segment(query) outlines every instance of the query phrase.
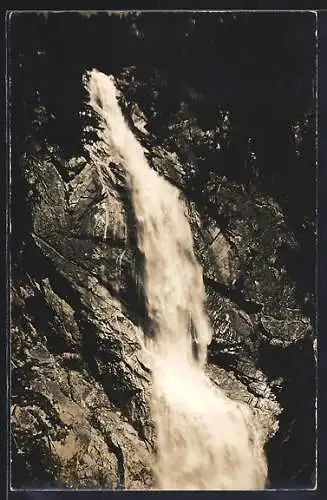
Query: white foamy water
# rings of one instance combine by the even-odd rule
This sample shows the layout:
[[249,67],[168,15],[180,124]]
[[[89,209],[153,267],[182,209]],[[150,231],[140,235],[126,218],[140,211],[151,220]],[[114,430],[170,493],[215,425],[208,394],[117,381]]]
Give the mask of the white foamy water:
[[[117,100],[117,92],[113,78],[93,69],[87,76],[86,84],[90,97],[90,104],[99,116],[99,136],[108,155],[119,160],[126,170],[130,186],[134,213],[137,225],[138,248],[144,257],[144,286],[151,331],[145,332],[145,346],[151,357],[153,379],[151,409],[156,431],[157,447],[153,466],[157,489],[207,489],[220,490],[261,489],[265,487],[267,468],[260,437],[255,427],[249,408],[227,398],[221,390],[214,386],[204,372],[207,349],[211,339],[211,331],[204,305],[205,295],[201,268],[194,254],[192,233],[186,215],[186,208],[180,198],[178,190],[149,167],[142,147],[126,123]],[[93,149],[93,161],[97,161],[96,154]]]

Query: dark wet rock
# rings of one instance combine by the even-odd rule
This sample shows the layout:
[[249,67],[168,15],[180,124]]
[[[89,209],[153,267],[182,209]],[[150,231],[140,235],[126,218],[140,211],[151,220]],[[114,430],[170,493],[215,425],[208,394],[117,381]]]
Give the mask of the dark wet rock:
[[292,319],[292,317],[281,320],[266,316],[261,316],[261,323],[264,329],[264,331],[267,337],[267,343],[276,346],[287,347],[311,335],[312,329],[309,319],[302,316],[299,311],[295,311]]

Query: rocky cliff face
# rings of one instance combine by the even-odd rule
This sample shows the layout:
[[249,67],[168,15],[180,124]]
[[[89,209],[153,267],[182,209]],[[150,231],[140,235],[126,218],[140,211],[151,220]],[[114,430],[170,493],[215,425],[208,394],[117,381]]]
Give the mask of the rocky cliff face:
[[[144,302],[139,286],[142,270],[136,247],[135,228],[124,171],[118,160],[111,163],[109,173],[105,178],[83,145],[94,141],[94,120],[83,103],[80,80],[76,78],[69,84],[79,97],[81,117],[73,121],[81,147],[66,147],[64,136],[72,134],[60,114],[54,115],[53,88],[46,93],[24,93],[25,126],[12,125],[17,132],[12,159],[11,378],[12,482],[15,487],[47,485],[80,488],[112,488],[147,489],[152,487],[151,455],[153,448],[153,430],[149,415],[150,371],[139,344],[146,316]],[[129,63],[114,73],[121,93],[120,102],[129,125],[144,147],[151,167],[177,186],[186,202],[197,256],[202,265],[207,295],[207,308],[215,335],[209,347],[208,374],[232,398],[244,401],[253,407],[265,435],[271,487],[312,487],[314,480],[315,428],[314,413],[315,373],[313,288],[309,279],[314,271],[309,249],[314,247],[314,220],[310,209],[301,207],[300,194],[314,189],[314,172],[307,153],[313,128],[313,116],[305,105],[280,135],[288,144],[289,174],[296,183],[295,172],[300,165],[299,178],[302,188],[279,189],[283,173],[281,167],[262,172],[263,141],[258,131],[241,140],[244,129],[231,110],[217,102],[210,104],[202,89],[186,82],[178,101],[168,113],[165,104],[170,87],[166,80],[172,74],[166,69],[141,69]],[[15,69],[14,99],[28,72],[38,82],[26,53],[22,70]],[[303,213],[301,227],[294,222],[297,206]],[[143,26],[130,19],[128,26],[132,30]],[[50,49],[45,48],[45,57],[51,57]],[[310,185],[303,186],[303,179],[310,179]]]

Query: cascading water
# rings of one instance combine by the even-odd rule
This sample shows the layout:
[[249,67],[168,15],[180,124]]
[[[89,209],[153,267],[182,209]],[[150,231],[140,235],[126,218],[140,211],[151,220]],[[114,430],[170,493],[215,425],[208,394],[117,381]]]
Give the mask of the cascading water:
[[[192,234],[178,190],[149,167],[142,147],[124,120],[117,98],[117,92],[113,77],[94,70],[88,72],[85,84],[90,96],[90,104],[99,116],[99,137],[109,156],[117,158],[124,167],[128,178],[137,226],[138,248],[145,258],[144,285],[147,309],[151,325],[150,332],[145,332],[145,347],[150,356],[153,381],[151,409],[156,431],[157,448],[154,460],[154,472],[157,489],[194,489],[233,490],[264,489],[266,481],[267,468],[260,435],[254,424],[253,416],[249,408],[226,397],[224,393],[213,384],[204,372],[207,348],[211,338],[210,326],[204,307],[205,294],[201,268],[194,255]],[[93,149],[93,161],[98,161]]]

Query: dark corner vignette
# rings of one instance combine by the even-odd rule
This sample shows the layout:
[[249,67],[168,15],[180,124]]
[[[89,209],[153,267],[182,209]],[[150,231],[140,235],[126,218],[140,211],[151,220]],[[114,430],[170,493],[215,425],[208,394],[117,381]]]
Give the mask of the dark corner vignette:
[[[20,69],[15,66],[16,98],[12,112],[21,122],[15,122],[12,159],[26,170],[13,172],[13,183],[19,191],[19,202],[13,206],[13,235],[11,248],[16,284],[14,304],[19,326],[27,337],[29,367],[19,366],[14,379],[18,412],[33,405],[39,409],[37,435],[48,432],[55,442],[68,439],[55,434],[62,418],[45,400],[49,394],[38,395],[40,388],[31,384],[28,401],[21,388],[35,378],[33,365],[48,381],[50,357],[59,376],[72,372],[78,388],[88,387],[89,379],[104,391],[105,397],[146,443],[148,438],[144,433],[146,419],[137,406],[137,387],[124,379],[124,374],[108,370],[107,365],[115,366],[117,353],[115,345],[100,345],[101,335],[79,290],[84,286],[72,272],[63,268],[53,249],[91,275],[94,271],[101,286],[124,305],[124,316],[142,329],[150,323],[142,296],[137,295],[137,286],[120,249],[120,235],[109,231],[106,241],[111,250],[103,249],[100,234],[90,234],[89,219],[81,227],[63,211],[53,217],[42,204],[49,194],[54,206],[69,206],[69,192],[60,199],[62,186],[72,186],[89,161],[81,142],[94,140],[83,107],[86,100],[85,90],[80,83],[84,72],[94,67],[114,75],[122,95],[120,102],[125,117],[136,138],[155,154],[149,161],[150,165],[179,189],[200,214],[205,246],[210,246],[213,225],[222,233],[217,245],[226,245],[236,269],[242,255],[234,240],[239,215],[228,211],[229,201],[246,206],[243,222],[252,220],[251,203],[264,193],[260,203],[266,207],[255,221],[258,233],[265,224],[273,226],[270,197],[280,206],[288,224],[279,253],[271,250],[296,292],[294,300],[301,305],[303,317],[313,319],[315,314],[314,291],[307,259],[314,259],[310,232],[312,199],[307,198],[311,177],[304,165],[311,160],[309,150],[300,152],[302,163],[296,164],[296,140],[303,131],[309,145],[312,106],[309,83],[303,75],[309,70],[312,47],[299,28],[295,28],[293,42],[284,25],[279,49],[280,59],[269,49],[273,28],[260,30],[253,19],[244,24],[236,18],[216,42],[218,50],[227,50],[228,56],[218,58],[220,68],[213,67],[214,54],[204,28],[195,34],[191,31],[192,21],[181,29],[176,21],[168,38],[165,22],[158,22],[160,34],[153,32],[156,19],[110,20],[109,36],[105,18],[82,18],[68,13],[59,20],[50,14],[46,22],[40,15],[27,30],[21,22],[14,50]],[[285,405],[281,432],[267,446],[268,458],[285,452],[282,464],[276,460],[270,468],[271,486],[294,488],[298,477],[303,489],[307,477],[313,478],[309,463],[293,465],[292,459],[301,462],[302,444],[296,441],[300,434],[309,442],[315,433],[302,422],[295,422],[295,437],[287,435],[298,401],[288,401],[287,383],[295,395],[297,390],[315,390],[312,380],[314,368],[308,380],[295,381],[293,370],[312,362],[309,341],[304,335],[300,351],[290,345],[282,355],[269,339],[275,332],[274,322],[261,317],[275,318],[276,304],[267,304],[264,290],[260,296],[248,284],[256,279],[242,270],[234,281],[225,275],[234,271],[219,268],[215,276],[204,271],[204,284],[209,296],[208,310],[212,322],[217,303],[232,320],[233,335],[240,335],[241,354],[227,345],[219,330],[208,352],[208,364],[236,374],[236,379],[246,385],[255,366],[264,373],[278,401]],[[19,420],[15,443],[16,481],[31,480],[36,472],[44,485],[62,485],[61,456],[52,471],[41,437],[37,449],[43,452],[39,470],[34,449],[28,449],[28,466],[20,478],[18,464],[25,447],[31,446]],[[158,147],[175,152],[190,169],[190,177],[176,177],[174,166],[166,167]],[[118,486],[128,481],[128,469],[120,457],[119,447],[129,446],[104,438],[117,463]],[[127,190],[122,183],[117,196],[125,207],[130,228],[136,225]],[[120,262],[123,282],[117,284],[117,275],[102,272],[102,259],[114,266]],[[230,41],[230,29],[237,39],[240,29],[246,42],[239,57],[240,43],[223,44]],[[65,495],[86,497],[92,493],[43,492],[50,499]],[[88,261],[81,252],[88,253],[91,246],[102,249],[103,255]],[[217,132],[213,109],[226,127],[225,137]],[[151,136],[142,135],[137,122],[145,116]],[[219,188],[223,202],[207,198],[205,193]],[[204,134],[208,129],[220,146],[218,153]],[[131,250],[136,252],[136,234],[127,233]],[[256,256],[256,249],[249,259],[260,269],[262,256]],[[289,173],[283,170],[281,154],[285,155],[291,165]],[[54,169],[50,183],[40,162]],[[299,187],[291,185],[299,165],[301,169]],[[32,344],[36,338],[33,329],[41,335],[37,353]],[[100,195],[93,200],[95,211],[103,207]],[[307,419],[312,413],[309,402],[301,410]],[[293,134],[294,152],[285,138],[291,130]],[[48,190],[43,190],[35,179],[35,172],[45,183]],[[190,29],[188,46],[181,38],[186,29]],[[194,49],[202,45],[208,62]],[[291,293],[285,303],[285,308],[294,306]],[[16,355],[23,352],[25,346],[15,343]],[[259,39],[264,46],[260,56],[256,49]],[[252,389],[258,398],[262,397],[254,382]],[[289,49],[282,61],[283,42]],[[254,83],[262,77],[264,90]],[[101,433],[99,421],[90,425]],[[60,313],[62,305],[74,313]],[[25,498],[41,499],[41,492]],[[216,85],[223,68],[226,76]],[[191,134],[182,128],[186,119]],[[99,474],[99,485],[108,480]],[[275,293],[290,293],[276,287]],[[265,92],[274,97],[269,104]],[[298,329],[297,318],[289,318]],[[135,260],[142,270],[145,262]],[[102,37],[107,37],[107,44],[102,45]],[[295,241],[289,235],[288,231],[295,233]],[[247,233],[250,249],[252,235]],[[277,369],[270,361],[277,359]],[[116,386],[110,386],[114,376]],[[46,228],[42,218],[48,219]]]

